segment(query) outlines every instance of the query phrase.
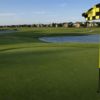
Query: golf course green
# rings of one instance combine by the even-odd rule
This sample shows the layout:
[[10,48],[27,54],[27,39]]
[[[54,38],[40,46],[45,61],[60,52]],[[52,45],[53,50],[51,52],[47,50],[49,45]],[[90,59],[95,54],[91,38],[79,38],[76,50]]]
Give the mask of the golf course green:
[[99,60],[98,58],[99,44],[79,43],[47,43],[39,40],[38,38],[45,36],[70,36],[89,34],[95,34],[100,33],[100,28],[46,28],[20,28],[19,27],[18,32],[13,33],[1,34],[0,37],[0,100],[100,100],[100,95],[97,91],[98,87],[98,64]]

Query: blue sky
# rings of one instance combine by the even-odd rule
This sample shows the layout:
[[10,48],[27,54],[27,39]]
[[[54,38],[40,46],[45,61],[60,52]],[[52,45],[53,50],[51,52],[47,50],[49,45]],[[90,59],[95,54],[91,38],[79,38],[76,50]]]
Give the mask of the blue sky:
[[100,0],[0,0],[0,25],[4,25],[19,24],[28,24],[39,23],[43,23],[60,22],[67,22],[74,21],[72,22],[79,21],[85,21],[84,18],[82,18],[81,14],[85,11],[89,9],[91,7],[100,2],[98,1]]

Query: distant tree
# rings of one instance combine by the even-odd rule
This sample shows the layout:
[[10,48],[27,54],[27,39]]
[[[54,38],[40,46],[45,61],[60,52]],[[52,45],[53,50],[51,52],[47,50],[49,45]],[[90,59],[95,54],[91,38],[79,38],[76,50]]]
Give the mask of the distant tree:
[[68,25],[68,27],[73,27],[74,23],[73,25],[73,22],[69,22]]

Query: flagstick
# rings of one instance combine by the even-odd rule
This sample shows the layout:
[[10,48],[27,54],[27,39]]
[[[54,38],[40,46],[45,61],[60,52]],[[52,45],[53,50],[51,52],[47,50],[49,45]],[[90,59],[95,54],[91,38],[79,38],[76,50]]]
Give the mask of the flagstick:
[[99,74],[98,85],[98,91],[96,92],[100,93],[100,48],[99,51]]
[[98,91],[96,92],[100,93],[100,67],[99,70],[99,75],[98,86]]

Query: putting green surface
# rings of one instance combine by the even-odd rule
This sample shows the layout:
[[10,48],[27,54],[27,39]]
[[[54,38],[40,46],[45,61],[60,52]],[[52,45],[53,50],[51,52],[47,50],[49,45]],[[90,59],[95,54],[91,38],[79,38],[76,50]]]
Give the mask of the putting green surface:
[[[97,70],[98,64],[98,44],[93,44],[65,43],[58,43],[60,44],[52,43],[43,43],[38,40],[37,39],[36,34],[30,35],[20,35],[20,33],[15,33],[17,34],[2,35],[0,38],[1,38],[0,43],[0,100],[99,100],[100,98],[100,94],[97,93],[98,83],[98,68]],[[15,38],[14,43],[11,38]]]

